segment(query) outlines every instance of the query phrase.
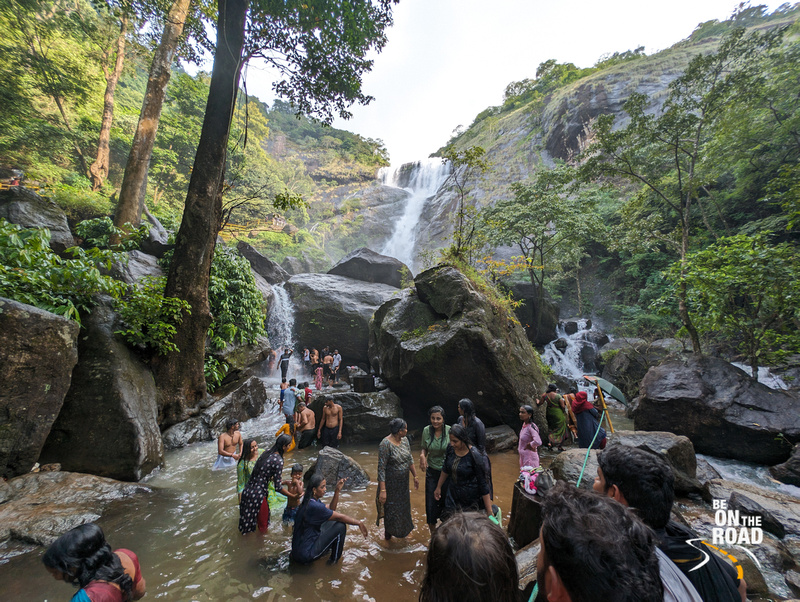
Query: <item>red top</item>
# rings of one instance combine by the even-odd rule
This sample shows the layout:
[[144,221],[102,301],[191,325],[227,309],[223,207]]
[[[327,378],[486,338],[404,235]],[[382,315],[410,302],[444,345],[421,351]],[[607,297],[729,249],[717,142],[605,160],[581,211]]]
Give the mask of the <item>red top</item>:
[[109,583],[100,581],[92,581],[83,588],[83,589],[88,596],[91,602],[124,602],[124,596],[121,589]]
[[136,554],[130,550],[126,549],[118,549],[113,552],[119,554],[123,554],[129,558],[133,563],[135,569],[135,573],[133,577],[133,582],[134,586],[142,580],[142,575],[138,558]]

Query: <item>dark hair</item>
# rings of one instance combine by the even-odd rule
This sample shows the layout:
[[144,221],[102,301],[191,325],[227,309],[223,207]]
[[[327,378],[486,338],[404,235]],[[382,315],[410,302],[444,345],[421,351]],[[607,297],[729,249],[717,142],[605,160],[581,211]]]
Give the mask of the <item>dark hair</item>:
[[552,383],[549,383],[547,388],[547,392],[553,392],[558,390],[558,388],[556,384]]
[[428,417],[432,416],[432,414],[436,413],[440,413],[442,416],[444,420],[445,416],[445,412],[442,406],[436,405],[429,408],[428,413]]
[[483,514],[475,512],[457,513],[438,528],[431,539],[426,560],[426,572],[420,589],[419,600],[425,602],[452,600],[468,600],[478,602],[517,602],[519,595],[518,584],[519,576],[515,557],[507,537],[501,528],[495,525]]
[[237,424],[240,422],[236,419],[230,418],[226,420],[225,427],[225,431],[227,432]]
[[544,576],[551,565],[557,572],[573,602],[586,602],[598,600],[613,600],[621,602],[661,602],[663,593],[655,547],[654,533],[623,506],[612,499],[592,492],[578,489],[564,482],[558,482],[543,499],[541,539],[543,550],[541,565],[538,569],[540,587],[545,583]]
[[405,428],[407,428],[407,422],[401,418],[395,418],[390,421],[389,426],[390,434],[394,435],[398,433]]
[[532,406],[525,404],[519,406],[526,411],[530,417],[526,423],[526,424],[532,422],[533,414],[534,412]]
[[464,425],[468,425],[472,420],[475,416],[475,411],[473,402],[467,398],[463,398],[458,402],[458,406],[463,413],[464,421]]
[[[256,442],[256,439],[252,438],[244,441],[242,448],[242,452],[239,459],[237,463],[245,462],[250,460],[250,449],[253,442]],[[244,466],[244,470],[247,474],[248,471],[246,463]]]
[[51,544],[43,556],[42,561],[45,566],[63,573],[70,583],[81,588],[96,580],[106,581],[118,585],[122,591],[125,599],[130,601],[133,584],[131,577],[126,574],[119,558],[112,550],[105,538],[102,529],[94,523],[88,523],[72,529],[62,535]]
[[450,429],[450,435],[455,437],[464,443],[469,446],[473,443],[470,438],[467,428],[459,424],[455,424]]
[[661,529],[668,523],[674,499],[674,475],[671,467],[667,461],[655,453],[626,445],[616,444],[597,454],[597,460],[605,481],[606,492],[611,486],[616,485],[624,497],[629,507],[635,510],[644,523],[654,529]]
[[306,483],[304,495],[301,503],[298,509],[295,520],[294,529],[301,529],[305,518],[305,511],[308,504],[313,495],[313,489],[317,488],[325,479],[323,472],[316,472]]
[[569,392],[570,394],[574,394],[577,393],[577,388],[575,387],[570,387]]
[[303,467],[300,463],[295,463],[291,468],[291,473],[303,472]]
[[283,458],[284,448],[291,443],[292,437],[287,434],[281,434],[276,440],[272,447],[261,455],[253,468],[251,480],[257,478],[262,472],[266,470],[266,465],[269,458],[273,453],[277,453]]
[[292,386],[296,386],[297,384],[297,382],[295,378],[293,378],[289,380],[289,385]]

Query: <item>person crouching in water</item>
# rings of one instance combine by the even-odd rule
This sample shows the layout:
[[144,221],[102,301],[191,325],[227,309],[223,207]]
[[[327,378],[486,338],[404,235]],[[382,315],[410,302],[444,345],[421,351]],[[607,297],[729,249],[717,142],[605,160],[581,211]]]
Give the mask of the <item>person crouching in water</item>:
[[303,472],[303,466],[297,463],[292,466],[291,473],[291,480],[282,482],[287,486],[287,491],[295,497],[289,497],[282,518],[283,522],[294,523],[300,503],[300,499],[304,491],[302,478]]

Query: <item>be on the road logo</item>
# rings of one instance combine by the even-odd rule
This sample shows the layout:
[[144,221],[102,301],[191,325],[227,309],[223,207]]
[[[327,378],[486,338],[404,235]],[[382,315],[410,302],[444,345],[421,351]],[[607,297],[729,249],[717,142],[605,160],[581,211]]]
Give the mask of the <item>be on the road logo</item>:
[[758,516],[740,514],[739,510],[730,510],[726,499],[713,499],[715,525],[712,529],[712,543],[716,545],[740,545],[759,544],[763,542],[762,518]]

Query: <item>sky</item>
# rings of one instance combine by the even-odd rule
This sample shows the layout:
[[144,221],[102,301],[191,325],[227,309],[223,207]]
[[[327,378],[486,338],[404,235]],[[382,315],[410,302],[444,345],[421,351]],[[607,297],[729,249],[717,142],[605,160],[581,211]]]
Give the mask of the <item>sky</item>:
[[[363,77],[363,91],[375,98],[368,106],[352,106],[353,117],[347,121],[337,119],[333,126],[384,141],[394,166],[425,158],[445,144],[458,126],[469,126],[477,114],[490,106],[501,104],[507,84],[535,76],[537,65],[551,58],[583,67],[593,66],[601,55],[643,47],[649,55],[688,37],[699,23],[714,19],[725,20],[739,4],[734,0],[672,0],[668,3],[638,0],[447,0],[401,0],[394,8],[394,25],[388,31],[388,42],[381,54],[375,55],[373,69]],[[247,91],[270,103],[274,100],[269,71],[254,63],[247,71]],[[766,4],[772,11],[784,2],[763,1],[752,4]]]

